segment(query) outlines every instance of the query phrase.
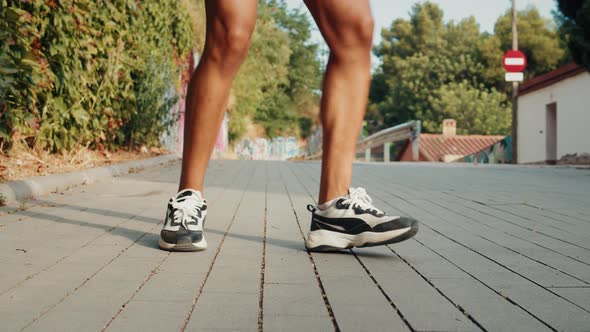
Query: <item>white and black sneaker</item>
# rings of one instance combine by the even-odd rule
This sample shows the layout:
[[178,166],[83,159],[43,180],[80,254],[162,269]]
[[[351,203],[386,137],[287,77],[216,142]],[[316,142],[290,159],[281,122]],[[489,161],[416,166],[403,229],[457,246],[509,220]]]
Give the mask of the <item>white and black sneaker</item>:
[[190,189],[186,189],[181,191],[174,197],[169,200],[163,228],[160,235],[159,246],[162,249],[172,251],[199,251],[207,248],[207,243],[203,235],[203,227],[207,211],[207,205],[200,192]]
[[363,188],[351,188],[347,195],[338,198],[316,207],[308,204],[308,209],[312,214],[311,229],[305,244],[306,248],[311,251],[330,251],[360,247],[376,246],[399,242],[413,237],[418,232],[418,221],[409,217],[389,216],[372,205],[372,200]]

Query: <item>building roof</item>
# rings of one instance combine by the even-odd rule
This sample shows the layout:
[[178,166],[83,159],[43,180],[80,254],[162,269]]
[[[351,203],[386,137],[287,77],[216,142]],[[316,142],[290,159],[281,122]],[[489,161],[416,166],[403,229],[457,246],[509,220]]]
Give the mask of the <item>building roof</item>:
[[501,140],[505,138],[505,136],[471,135],[465,135],[445,136],[441,134],[420,134],[419,141],[419,151],[421,156],[428,161],[443,161],[445,155],[464,156],[479,152],[491,146]]
[[573,62],[571,62],[545,74],[540,75],[531,79],[527,81],[522,84],[519,90],[519,96],[521,96],[554,84],[558,82],[577,75],[586,71],[585,68],[582,67]]

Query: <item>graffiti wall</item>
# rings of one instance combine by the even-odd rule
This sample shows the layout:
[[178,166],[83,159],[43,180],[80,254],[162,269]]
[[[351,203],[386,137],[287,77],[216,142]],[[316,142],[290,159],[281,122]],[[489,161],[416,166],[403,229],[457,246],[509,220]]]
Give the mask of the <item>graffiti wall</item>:
[[511,163],[511,158],[512,154],[511,147],[512,147],[511,136],[507,136],[507,137],[486,149],[471,155],[465,156],[461,161],[465,162],[487,164],[507,164]]
[[309,155],[314,155],[319,152],[320,152],[322,147],[323,133],[322,128],[320,125],[312,134],[308,139],[307,141],[306,154]]
[[228,116],[226,112],[217,136],[216,142],[214,148],[214,156],[219,157],[223,157],[228,150],[228,126],[229,122]]
[[276,137],[272,139],[261,138],[251,139],[247,138],[243,139],[237,144],[234,147],[234,151],[239,159],[252,160],[285,160],[297,156],[299,152],[297,141],[295,137]]
[[[171,115],[175,121],[168,130],[164,132],[160,139],[162,146],[168,150],[176,153],[181,154],[183,149],[184,123],[185,119],[186,97],[186,93],[190,78],[199,61],[200,57],[198,52],[194,52],[192,56],[188,56],[187,62],[188,68],[180,73],[181,89],[182,93],[178,96],[179,98],[177,103],[172,110]],[[176,92],[176,87],[172,86],[168,92],[168,97],[172,97]]]
[[[174,120],[170,127],[162,134],[160,138],[160,142],[164,148],[170,151],[178,153],[182,153],[183,140],[182,142],[183,136],[184,117],[185,111],[185,94],[180,95],[177,104],[173,108],[169,116]],[[172,97],[175,93],[175,89],[173,86],[168,92],[167,97]]]

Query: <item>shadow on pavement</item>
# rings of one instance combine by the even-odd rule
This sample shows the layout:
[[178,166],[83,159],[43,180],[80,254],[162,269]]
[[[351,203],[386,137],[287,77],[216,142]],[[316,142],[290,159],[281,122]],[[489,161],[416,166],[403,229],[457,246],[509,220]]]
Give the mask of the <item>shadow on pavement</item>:
[[[124,236],[140,245],[151,248],[158,249],[157,237],[153,242],[138,241],[144,234],[153,234],[155,233],[141,231],[122,226],[114,225],[106,225],[93,222],[76,220],[41,212],[33,212],[25,210],[14,213],[19,215],[65,224],[98,229],[106,231],[101,236],[112,231],[112,235],[120,236]],[[82,212],[89,212],[98,214],[104,216],[114,216],[122,219],[121,224],[130,220],[137,220],[155,225],[162,223],[160,219],[135,215],[127,213],[108,210],[96,209],[88,209],[81,211],[79,207],[62,204],[56,206]],[[306,251],[302,241],[296,241],[272,239],[267,237],[266,241],[267,245],[283,247],[289,249],[301,251]],[[231,229],[227,237],[240,239],[260,243],[263,241],[263,237],[231,233]],[[210,229],[205,229],[205,234],[210,233],[221,235],[225,234],[225,231]]]

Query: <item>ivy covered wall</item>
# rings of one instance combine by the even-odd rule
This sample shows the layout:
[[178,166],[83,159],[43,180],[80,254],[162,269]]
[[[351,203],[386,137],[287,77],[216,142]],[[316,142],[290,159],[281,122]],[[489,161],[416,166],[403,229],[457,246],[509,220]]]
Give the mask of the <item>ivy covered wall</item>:
[[[154,145],[173,119],[170,112],[180,93],[180,72],[188,69],[187,59],[195,40],[191,20],[181,1],[175,0],[27,0],[0,0],[0,151],[8,150],[17,140],[30,146],[60,151],[88,145],[96,148],[140,145]],[[172,87],[176,87],[175,92],[170,93]]]

